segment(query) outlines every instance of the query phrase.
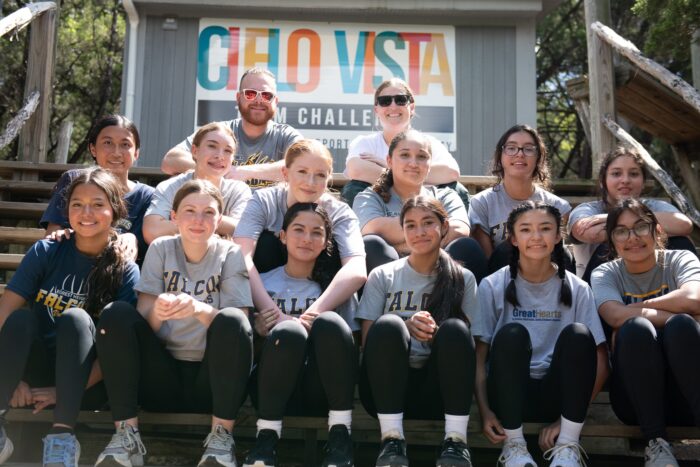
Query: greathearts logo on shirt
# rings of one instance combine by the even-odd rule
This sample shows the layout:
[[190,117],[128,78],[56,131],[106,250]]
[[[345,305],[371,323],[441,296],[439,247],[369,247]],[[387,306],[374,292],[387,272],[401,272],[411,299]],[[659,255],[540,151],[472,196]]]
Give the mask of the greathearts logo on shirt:
[[80,308],[84,307],[85,302],[87,298],[88,288],[84,280],[78,280],[75,275],[69,274],[64,279],[60,287],[54,286],[49,290],[43,289],[39,289],[36,296],[35,301],[45,306],[47,311],[54,317],[59,316],[64,310],[77,307]]
[[623,301],[625,305],[641,302],[645,300],[659,297],[667,294],[670,292],[670,288],[667,284],[663,284],[658,288],[654,290],[641,294],[636,294],[625,292],[623,295]]
[[220,292],[220,275],[211,275],[208,279],[195,281],[191,281],[178,271],[163,271],[163,277],[165,288],[165,292],[174,293],[184,293],[193,297],[202,302],[210,304],[214,302],[212,294]]
[[562,312],[558,310],[536,310],[532,309],[528,310],[514,307],[512,311],[512,317],[514,321],[561,321]]

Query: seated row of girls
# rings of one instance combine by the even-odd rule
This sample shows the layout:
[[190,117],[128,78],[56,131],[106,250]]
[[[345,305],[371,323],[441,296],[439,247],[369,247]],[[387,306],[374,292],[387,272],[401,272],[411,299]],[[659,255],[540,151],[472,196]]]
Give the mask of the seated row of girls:
[[604,228],[610,252],[619,258],[593,269],[591,282],[599,314],[607,324],[611,342],[612,368],[610,399],[612,407],[619,419],[628,424],[639,425],[648,444],[645,450],[646,467],[678,467],[677,462],[667,441],[667,425],[700,427],[700,318],[700,262],[694,253],[682,250],[667,250],[663,248],[664,233],[651,205],[632,198],[622,201],[608,212]]
[[591,272],[601,264],[607,261],[609,252],[606,231],[606,223],[609,213],[620,201],[630,198],[638,198],[654,212],[660,227],[668,239],[666,247],[670,249],[683,249],[695,252],[695,247],[687,236],[692,232],[693,226],[691,221],[674,206],[662,200],[640,198],[647,178],[646,164],[640,154],[633,148],[620,147],[606,155],[601,164],[598,176],[598,189],[600,193],[600,200],[580,204],[572,212],[568,222],[569,237],[573,243],[573,248],[576,264],[577,274],[590,284]]
[[408,250],[400,223],[399,214],[405,201],[418,195],[423,195],[439,200],[448,213],[449,228],[442,240],[442,245],[450,256],[463,264],[474,273],[479,282],[485,274],[486,260],[479,246],[473,239],[469,238],[470,228],[468,213],[456,192],[450,188],[439,188],[425,184],[432,162],[432,144],[425,134],[410,129],[396,135],[389,146],[386,161],[387,167],[373,186],[357,194],[353,203],[353,209],[357,214],[363,236],[364,247],[367,254],[367,269],[371,271],[378,266],[405,256]]

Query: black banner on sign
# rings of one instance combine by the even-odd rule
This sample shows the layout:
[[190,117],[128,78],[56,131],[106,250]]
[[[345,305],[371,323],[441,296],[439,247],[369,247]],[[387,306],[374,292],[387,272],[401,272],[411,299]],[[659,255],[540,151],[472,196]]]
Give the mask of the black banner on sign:
[[[373,106],[367,105],[339,104],[286,103],[278,105],[278,111],[275,120],[280,123],[286,123],[303,133],[303,130],[349,130],[366,132],[377,131],[380,127],[373,111]],[[421,105],[412,122],[412,126],[419,130],[430,133],[454,133],[454,107],[430,106]],[[197,125],[201,126],[211,121],[230,120],[238,117],[237,103],[230,101],[208,100],[199,100],[197,104]]]

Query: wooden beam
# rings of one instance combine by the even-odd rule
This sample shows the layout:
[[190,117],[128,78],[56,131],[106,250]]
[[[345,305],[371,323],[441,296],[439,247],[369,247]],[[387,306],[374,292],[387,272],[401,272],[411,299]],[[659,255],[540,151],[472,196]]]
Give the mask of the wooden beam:
[[605,125],[615,137],[627,145],[637,150],[644,160],[649,171],[659,182],[669,195],[676,203],[681,211],[689,217],[696,226],[700,227],[700,213],[695,207],[687,198],[672,179],[658,164],[645,148],[623,129],[610,117],[606,116],[603,120]]
[[669,71],[652,60],[644,56],[634,44],[616,33],[616,32],[598,21],[590,26],[596,37],[609,44],[617,51],[641,69],[657,79],[670,89],[677,93],[682,99],[700,113],[700,93],[693,87],[677,75]]
[[585,0],[584,5],[587,36],[587,49],[589,82],[590,120],[590,134],[592,154],[592,173],[597,175],[603,156],[614,149],[614,139],[604,127],[602,120],[603,115],[616,115],[614,94],[615,90],[612,48],[593,32],[592,25],[601,21],[610,23],[610,6],[608,0]]
[[19,265],[24,257],[24,254],[12,254],[6,253],[4,254],[0,254],[0,269],[4,269],[15,270]]
[[56,4],[53,2],[39,2],[35,3],[30,3],[25,6],[0,20],[0,38],[11,31],[18,32],[23,29],[37,16],[48,10],[56,9]]
[[48,144],[52,94],[52,86],[54,71],[56,34],[58,14],[55,8],[43,12],[39,18],[32,22],[30,30],[30,36],[26,79],[25,84],[25,97],[37,91],[40,93],[40,100],[36,111],[27,121],[20,134],[20,158],[27,161],[44,162],[46,158]]
[[0,227],[0,242],[7,244],[24,244],[22,245],[32,244],[45,237],[45,230],[37,228],[11,227]]
[[67,158],[70,146],[71,136],[73,129],[73,120],[66,120],[61,123],[59,131],[58,142],[56,150],[55,162],[58,163],[64,164],[67,162]]

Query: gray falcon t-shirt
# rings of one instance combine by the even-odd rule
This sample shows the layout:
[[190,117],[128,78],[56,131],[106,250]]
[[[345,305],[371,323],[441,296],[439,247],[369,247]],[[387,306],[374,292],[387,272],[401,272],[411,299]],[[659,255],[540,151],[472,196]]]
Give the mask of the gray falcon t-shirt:
[[509,267],[506,266],[483,279],[479,286],[480,315],[472,327],[472,334],[484,343],[490,344],[496,333],[508,323],[520,323],[528,330],[532,346],[532,355],[530,363],[530,378],[542,379],[548,371],[556,342],[561,332],[567,325],[576,322],[586,325],[591,332],[597,346],[606,340],[591,290],[587,284],[567,270],[565,278],[572,290],[572,306],[568,307],[560,302],[561,280],[556,272],[550,279],[542,283],[530,283],[518,275],[515,282],[519,306],[515,307],[505,299],[505,290],[511,279]]
[[[215,237],[203,259],[198,263],[187,262],[179,235],[157,238],[149,247],[141,269],[141,278],[134,290],[157,296],[163,293],[177,294],[184,293],[217,309],[229,307],[245,308],[252,307],[252,300],[248,278],[248,273],[240,249],[231,242]],[[156,333],[176,359],[188,361],[201,361],[204,355],[207,329],[200,321],[193,317],[182,319],[165,321]]]
[[[294,278],[287,274],[284,265],[270,271],[259,274],[267,292],[282,312],[290,316],[299,317],[321,295],[322,291],[319,284],[309,279]],[[355,319],[357,304],[357,295],[355,294],[349,300],[340,305],[336,311],[348,324],[353,331],[358,330],[359,326]]]
[[[412,268],[406,257],[377,267],[371,271],[368,280],[365,284],[357,315],[357,319],[374,321],[384,314],[389,313],[396,314],[406,320],[418,311],[425,310],[425,306],[430,295],[433,291],[436,274],[426,275],[419,273]],[[472,325],[479,314],[479,303],[476,297],[477,289],[475,277],[469,270],[462,268],[464,276],[465,290],[461,308],[464,314]],[[424,366],[431,352],[431,343],[421,342],[411,338],[411,344],[409,360],[410,366],[414,368],[420,368]]]
[[[144,217],[152,214],[159,215],[168,221],[170,218],[174,198],[179,188],[187,182],[194,179],[194,172],[189,172],[168,179],[158,184],[152,197],[151,203],[145,213]],[[237,225],[251,196],[251,189],[244,183],[236,180],[223,179],[221,186],[219,188],[224,201],[224,208],[222,214],[233,218]]]
[[[575,258],[577,275],[582,277],[592,256],[601,243],[582,243],[573,235],[572,230],[574,224],[579,220],[601,214],[605,213],[605,208],[602,200],[583,203],[574,208],[569,217],[567,228],[570,238],[573,244],[573,253]],[[641,199],[642,203],[654,212],[680,212],[676,207],[669,203],[662,200],[654,199]]]
[[[287,198],[288,190],[283,184],[255,191],[243,214],[243,220],[234,233],[234,238],[250,238],[256,241],[264,230],[278,234],[282,227],[284,216],[287,211]],[[355,214],[346,203],[338,200],[328,193],[324,193],[317,203],[326,210],[332,225],[333,237],[338,246],[340,257],[365,256],[364,246],[357,218]]]
[[[510,212],[526,200],[514,200],[507,193],[502,183],[482,191],[472,197],[470,202],[469,219],[473,228],[479,227],[492,239],[494,248],[501,244],[506,238],[506,223]],[[545,202],[556,207],[559,211],[562,217],[571,211],[571,206],[567,201],[536,185],[534,191],[528,200]]]
[[700,261],[692,252],[684,250],[664,250],[658,252],[657,261],[653,268],[644,273],[634,274],[628,272],[622,259],[618,259],[603,264],[594,269],[591,276],[591,283],[597,307],[608,301],[615,301],[626,305],[665,295],[680,288],[683,284],[693,281],[700,281]]
[[[403,206],[403,202],[393,188],[390,189],[391,196],[388,203],[385,203],[379,194],[378,194],[370,187],[357,194],[353,203],[353,209],[357,214],[360,224],[361,229],[370,221],[376,218],[387,217],[399,217],[401,210]],[[452,188],[438,188],[434,186],[423,186],[421,189],[421,195],[427,196],[440,201],[447,212],[450,221],[459,221],[469,226],[469,220],[466,208],[458,194]]]

